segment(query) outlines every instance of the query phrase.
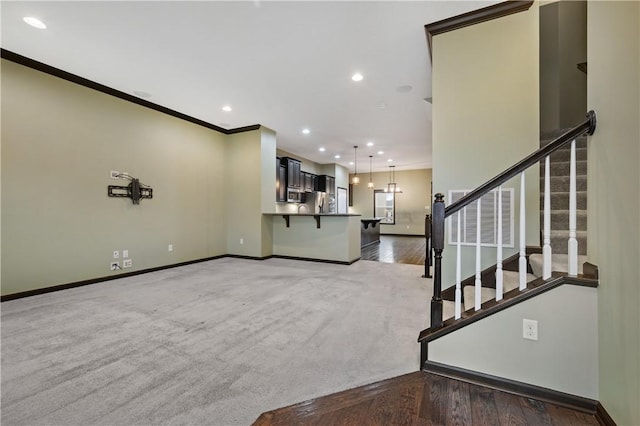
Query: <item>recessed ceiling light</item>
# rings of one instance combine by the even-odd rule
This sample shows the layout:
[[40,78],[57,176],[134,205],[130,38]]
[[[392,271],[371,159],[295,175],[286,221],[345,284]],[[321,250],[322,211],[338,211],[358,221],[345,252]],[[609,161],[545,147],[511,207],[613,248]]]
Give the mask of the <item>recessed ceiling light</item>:
[[230,112],[232,111],[232,107],[228,105],[224,105],[222,108],[222,110],[226,112]]
[[382,109],[386,109],[387,106],[386,103],[383,102],[379,104],[379,108]]
[[325,152],[325,148],[324,147],[320,147],[319,150],[321,152]]
[[308,128],[304,128],[302,131],[303,134],[310,134],[310,130]]
[[368,146],[370,147],[374,145],[374,143],[372,142],[368,142],[367,145]]
[[393,162],[393,159],[389,159],[386,161],[390,162]]
[[47,27],[42,21],[37,18],[33,17],[25,17],[24,16],[23,21],[29,25],[38,29],[46,29]]
[[134,91],[133,94],[138,97],[143,98],[150,98],[152,95],[150,93],[143,91]]
[[384,151],[378,151],[379,156],[380,155],[383,155],[384,153]]
[[358,82],[363,80],[363,75],[360,73],[357,73],[353,74],[352,77],[351,77],[353,81]]
[[349,165],[354,165],[354,163],[355,162],[351,161],[350,160]]
[[334,158],[339,159],[341,158],[341,156],[337,154],[334,156]]

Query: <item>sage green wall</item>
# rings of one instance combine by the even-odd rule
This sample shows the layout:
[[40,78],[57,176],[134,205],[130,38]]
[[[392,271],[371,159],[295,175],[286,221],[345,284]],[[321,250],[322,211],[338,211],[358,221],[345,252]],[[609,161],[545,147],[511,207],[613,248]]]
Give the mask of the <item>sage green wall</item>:
[[[2,295],[120,273],[109,271],[113,251],[127,249],[134,265],[127,272],[223,254],[227,253],[224,193],[228,181],[225,177],[225,135],[7,61],[2,59],[2,247]],[[109,179],[110,170],[126,172],[154,188],[153,198],[134,206],[129,198],[107,198],[107,185],[112,184],[126,185],[129,181]],[[168,244],[173,244],[174,251],[168,252]]]
[[[597,289],[581,286],[564,285],[499,312],[443,337],[429,344],[429,360],[514,380],[592,399],[598,399],[598,377],[596,373],[598,364],[597,315]],[[538,341],[526,340],[522,338],[523,319],[538,320]],[[580,309],[566,309],[570,305],[578,306]]]
[[590,262],[598,265],[600,273],[599,305],[599,371],[600,375],[599,400],[618,425],[640,425],[640,319],[638,307],[640,303],[640,183],[640,55],[640,3],[620,1],[588,1],[588,106],[598,114],[598,127],[588,144],[588,257]]
[[[227,227],[227,254],[261,257],[264,250],[262,239],[263,235],[263,207],[270,212],[275,208],[275,147],[263,156],[262,148],[263,142],[262,131],[237,133],[228,136],[228,143],[226,147],[225,178],[227,182],[226,193],[224,200],[227,211],[226,223]],[[271,186],[270,195],[271,203],[263,205],[263,198],[266,203],[267,195],[262,186],[263,168],[265,176],[269,174],[273,176],[265,186]],[[270,158],[269,164],[265,164],[267,156]]]
[[574,126],[585,118],[586,107],[586,95],[587,75],[578,69],[576,65],[587,61],[586,56],[586,1],[560,1],[540,7],[540,51],[541,59],[540,63],[541,131],[551,131]]
[[[433,193],[444,193],[448,204],[448,191],[454,189],[473,189],[539,148],[539,82],[538,7],[535,3],[528,11],[519,13],[435,36],[433,40]],[[528,184],[526,192],[527,214],[527,244],[539,246],[539,167],[534,165],[526,174]],[[455,247],[446,244],[443,256],[443,288],[452,285],[455,280]],[[463,278],[472,275],[475,270],[475,248],[463,246],[462,259]],[[495,249],[483,249],[483,268],[495,263]],[[515,200],[519,200],[519,178],[503,186],[515,188]],[[516,233],[515,248],[503,250],[505,257],[517,252],[519,241]],[[519,204],[515,202],[515,218],[519,213]]]
[[320,229],[318,230],[314,216],[301,216],[293,215],[289,217],[290,227],[286,228],[286,223],[280,215],[264,216],[272,219],[273,235],[273,251],[276,255],[329,260],[343,262],[352,262],[360,258],[360,242],[361,216],[320,216]]
[[[395,198],[396,221],[395,225],[380,225],[381,234],[424,235],[424,223],[425,215],[430,213],[431,195],[431,169],[421,169],[419,170],[404,170],[395,172],[395,181],[402,190],[403,194],[397,194]],[[361,184],[353,186],[353,205],[349,212],[360,214],[366,218],[373,217],[373,190],[366,187],[370,177],[368,173],[360,174]],[[372,174],[375,189],[384,189],[389,181],[389,172],[377,172]]]

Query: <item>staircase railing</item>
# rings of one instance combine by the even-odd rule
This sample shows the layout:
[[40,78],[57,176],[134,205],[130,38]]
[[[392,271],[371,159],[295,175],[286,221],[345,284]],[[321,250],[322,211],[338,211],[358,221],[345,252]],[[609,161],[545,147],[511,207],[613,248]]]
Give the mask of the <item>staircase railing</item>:
[[[436,193],[432,211],[432,219],[431,240],[434,253],[433,278],[434,289],[431,304],[431,329],[443,326],[442,277],[442,257],[445,241],[445,219],[458,212],[458,216],[455,304],[455,320],[461,317],[461,288],[460,211],[489,192],[497,189],[498,204],[497,233],[496,300],[502,300],[502,206],[500,201],[502,196],[502,185],[509,180],[520,175],[520,204],[519,288],[524,291],[526,284],[527,265],[525,246],[525,170],[545,159],[543,231],[543,279],[551,278],[551,258],[552,254],[550,232],[550,154],[571,143],[570,178],[569,212],[568,275],[577,276],[578,246],[576,236],[576,170],[575,139],[585,134],[592,135],[596,127],[596,115],[594,111],[589,111],[584,121],[541,148],[451,204],[445,207],[444,194]],[[479,200],[477,204],[476,243],[475,310],[479,310],[481,302],[481,231],[480,222],[481,210]]]

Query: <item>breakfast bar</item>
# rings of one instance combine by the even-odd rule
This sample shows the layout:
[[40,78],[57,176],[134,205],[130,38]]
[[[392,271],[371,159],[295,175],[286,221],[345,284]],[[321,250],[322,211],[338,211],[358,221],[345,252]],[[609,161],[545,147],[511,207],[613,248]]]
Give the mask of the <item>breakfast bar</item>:
[[273,255],[285,257],[336,262],[349,264],[360,259],[361,215],[351,214],[329,214],[265,213],[265,215],[271,216],[272,226]]

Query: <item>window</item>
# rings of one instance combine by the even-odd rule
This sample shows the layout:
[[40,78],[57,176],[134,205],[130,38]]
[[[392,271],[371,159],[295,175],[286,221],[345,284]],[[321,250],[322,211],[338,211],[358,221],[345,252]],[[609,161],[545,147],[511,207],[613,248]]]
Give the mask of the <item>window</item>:
[[[480,198],[481,206],[481,246],[497,246],[498,209],[497,200],[498,202],[497,189],[486,194]],[[514,214],[513,210],[514,188],[502,188],[502,238],[504,247],[514,247]],[[476,225],[477,213],[477,201],[470,204],[460,211],[461,223],[461,245],[475,245],[477,229]],[[457,230],[458,212],[450,216],[448,233],[449,237],[449,244],[453,245],[457,245]],[[460,199],[470,191],[468,190],[451,190],[449,193],[450,204]]]
[[382,224],[395,224],[395,194],[391,192],[385,192],[382,190],[374,190],[374,217],[383,219],[379,222]]

